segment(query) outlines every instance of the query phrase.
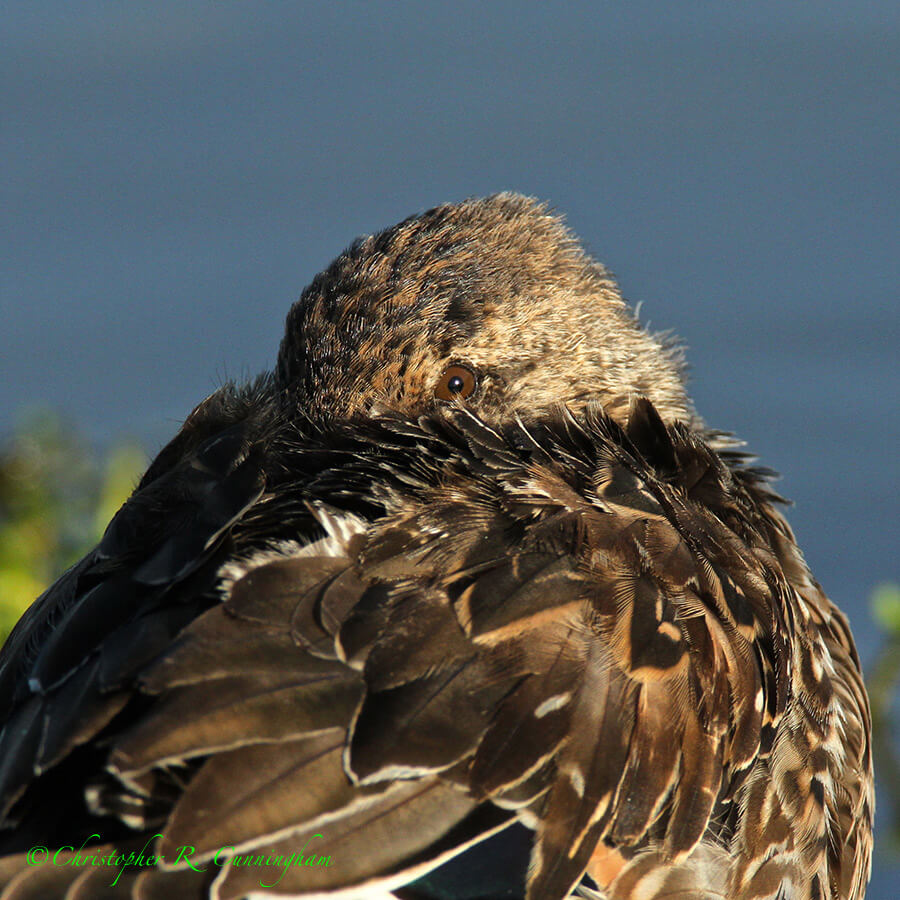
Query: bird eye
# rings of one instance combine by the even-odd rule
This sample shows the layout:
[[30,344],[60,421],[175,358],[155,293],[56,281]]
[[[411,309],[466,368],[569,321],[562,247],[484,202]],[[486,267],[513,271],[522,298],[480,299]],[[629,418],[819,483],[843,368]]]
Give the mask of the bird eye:
[[451,400],[456,397],[464,399],[470,396],[476,390],[477,382],[475,373],[465,366],[457,365],[451,365],[446,368],[436,387],[435,393],[438,399],[445,400]]

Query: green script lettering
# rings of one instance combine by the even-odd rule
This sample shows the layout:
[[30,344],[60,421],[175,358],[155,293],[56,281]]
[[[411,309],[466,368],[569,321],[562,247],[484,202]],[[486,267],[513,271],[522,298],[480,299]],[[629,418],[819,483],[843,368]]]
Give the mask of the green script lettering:
[[235,848],[232,844],[232,846],[220,847],[216,852],[213,858],[214,864],[220,867],[224,866],[228,863],[228,859],[221,861],[219,859],[219,854],[225,852],[230,851],[234,852]]
[[[54,852],[53,859],[53,865],[61,865],[57,862],[57,858],[60,853],[66,851],[74,852],[74,847],[68,845],[59,848]],[[61,863],[64,865],[67,863]]]
[[206,867],[198,867],[190,861],[196,850],[195,846],[185,845],[179,848],[179,853],[173,865],[177,865],[182,860],[184,860],[187,866],[195,872],[206,872]]

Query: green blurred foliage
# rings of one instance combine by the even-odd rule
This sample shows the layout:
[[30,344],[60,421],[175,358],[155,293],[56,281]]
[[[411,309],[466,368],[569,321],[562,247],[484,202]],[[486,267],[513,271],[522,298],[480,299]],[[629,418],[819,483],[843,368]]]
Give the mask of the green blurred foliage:
[[883,631],[884,637],[880,651],[869,671],[866,681],[871,705],[875,767],[879,788],[878,805],[883,817],[882,834],[878,850],[895,864],[900,852],[900,751],[900,731],[897,726],[900,712],[900,629],[900,584],[885,583],[875,587],[870,599],[872,615]]
[[884,583],[877,586],[871,596],[871,608],[874,619],[888,635],[895,639],[900,638],[900,585],[892,583]]
[[99,457],[79,433],[54,414],[45,412],[30,414],[0,448],[0,644],[4,640],[22,613],[45,588],[96,543],[111,517],[128,496],[147,463],[144,452],[136,443],[124,440]]

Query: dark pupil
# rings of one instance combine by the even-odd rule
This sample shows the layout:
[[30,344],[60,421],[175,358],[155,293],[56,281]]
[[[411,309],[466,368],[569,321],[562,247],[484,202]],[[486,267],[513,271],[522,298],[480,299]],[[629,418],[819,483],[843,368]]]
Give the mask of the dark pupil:
[[447,390],[452,393],[460,393],[464,388],[464,383],[463,378],[457,375],[453,375],[447,383]]

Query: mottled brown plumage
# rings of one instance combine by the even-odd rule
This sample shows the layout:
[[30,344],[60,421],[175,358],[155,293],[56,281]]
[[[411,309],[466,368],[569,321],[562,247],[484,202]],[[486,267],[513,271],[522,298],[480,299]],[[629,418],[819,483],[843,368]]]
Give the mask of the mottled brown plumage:
[[[606,271],[586,257],[557,219],[529,199],[504,195],[438,208],[355,244],[316,279],[291,310],[275,373],[243,387],[226,386],[201,404],[151,467],[96,549],[59,580],[28,612],[0,656],[0,841],[2,898],[290,896],[561,900],[571,893],[614,900],[666,898],[862,898],[869,872],[873,804],[868,705],[848,624],[810,575],[766,478],[719,433],[707,431],[686,397],[678,349],[641,329]],[[129,852],[150,844],[166,866],[126,869],[113,889],[105,869],[28,865],[23,853],[32,845],[77,847],[86,839]],[[332,866],[235,865],[244,856],[283,860],[313,842]],[[193,866],[174,862],[185,844],[194,847]]]

